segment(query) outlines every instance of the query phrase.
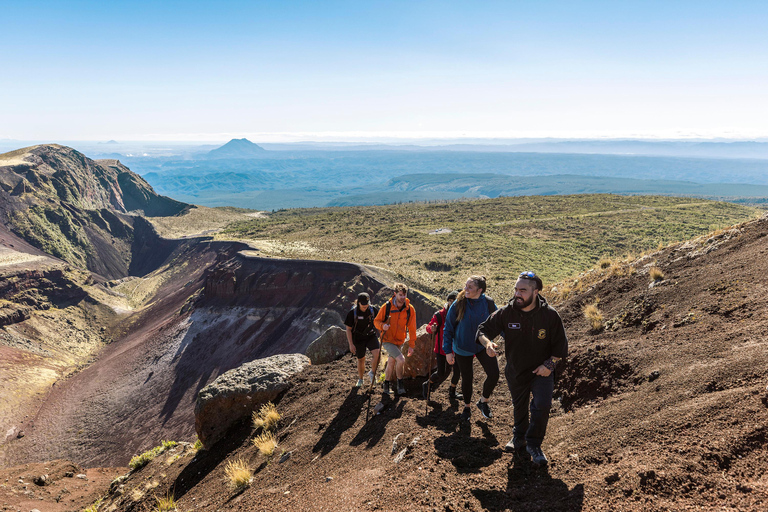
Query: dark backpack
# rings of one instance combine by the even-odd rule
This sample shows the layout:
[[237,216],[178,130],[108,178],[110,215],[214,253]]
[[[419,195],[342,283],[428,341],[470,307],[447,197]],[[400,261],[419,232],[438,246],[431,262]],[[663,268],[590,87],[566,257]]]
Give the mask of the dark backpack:
[[356,304],[352,309],[354,317],[353,333],[364,334],[369,334],[373,331],[375,331],[373,324],[373,320],[377,314],[377,310],[373,305],[369,306],[370,317],[369,324],[370,322],[369,329],[362,333],[357,333],[358,317],[358,313],[363,313],[360,311],[358,311],[358,307]]
[[[386,301],[385,312],[385,316],[383,320],[383,323],[387,323],[389,321],[391,310],[392,304],[391,300]],[[410,320],[411,313],[411,309],[410,304],[407,308],[407,312],[406,329],[408,325]]]

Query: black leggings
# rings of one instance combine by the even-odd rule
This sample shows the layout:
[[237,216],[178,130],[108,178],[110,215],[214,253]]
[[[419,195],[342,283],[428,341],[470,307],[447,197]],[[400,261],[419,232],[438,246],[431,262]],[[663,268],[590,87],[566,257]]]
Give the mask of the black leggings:
[[485,350],[483,350],[474,356],[462,356],[455,353],[455,362],[459,367],[462,378],[462,390],[465,404],[471,403],[473,389],[473,361],[476,356],[486,374],[486,378],[484,382],[482,396],[487,399],[490,397],[497,384],[500,375],[497,358],[489,356]]
[[[437,354],[437,369],[433,372],[429,378],[432,386],[432,390],[435,390],[448,376],[451,370],[451,365],[448,364],[446,360],[446,356],[442,354]],[[459,366],[455,364],[452,366],[453,372],[451,382],[452,386],[456,386],[461,376]]]

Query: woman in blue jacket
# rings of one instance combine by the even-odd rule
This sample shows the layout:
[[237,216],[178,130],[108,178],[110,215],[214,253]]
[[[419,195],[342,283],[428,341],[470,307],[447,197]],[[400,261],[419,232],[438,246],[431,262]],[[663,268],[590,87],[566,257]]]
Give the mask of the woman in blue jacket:
[[462,378],[462,390],[465,406],[461,416],[461,420],[469,420],[471,416],[471,405],[473,381],[473,361],[476,357],[486,374],[481,397],[476,404],[485,418],[491,418],[492,416],[488,401],[499,379],[499,370],[497,358],[475,341],[478,327],[497,308],[493,300],[486,296],[486,276],[471,276],[466,282],[465,286],[449,309],[446,318],[443,336],[443,349],[446,354],[446,359],[449,364],[458,364]]

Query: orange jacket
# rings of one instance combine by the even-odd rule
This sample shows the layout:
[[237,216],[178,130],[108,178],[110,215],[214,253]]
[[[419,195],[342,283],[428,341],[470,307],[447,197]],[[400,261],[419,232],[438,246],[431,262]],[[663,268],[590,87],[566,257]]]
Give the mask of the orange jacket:
[[[386,313],[386,303],[382,305],[374,321],[374,326],[382,332],[381,343],[392,343],[398,346],[402,346],[406,338],[406,331],[408,334],[408,343],[411,348],[415,348],[416,333],[417,329],[415,308],[411,305],[409,299],[406,298],[404,306],[402,310],[397,310],[395,303],[395,296],[388,302],[392,302],[389,321],[390,326],[387,331],[383,331],[384,320]],[[410,321],[408,321],[407,309],[411,310]]]

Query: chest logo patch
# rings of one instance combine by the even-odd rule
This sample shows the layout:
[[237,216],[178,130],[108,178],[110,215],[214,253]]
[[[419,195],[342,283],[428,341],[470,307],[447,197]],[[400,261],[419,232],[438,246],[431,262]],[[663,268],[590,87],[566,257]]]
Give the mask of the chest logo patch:
[[541,339],[545,339],[546,337],[546,329],[540,329],[538,332],[538,338]]
[[519,323],[509,323],[508,326],[509,329],[521,329],[521,324]]

